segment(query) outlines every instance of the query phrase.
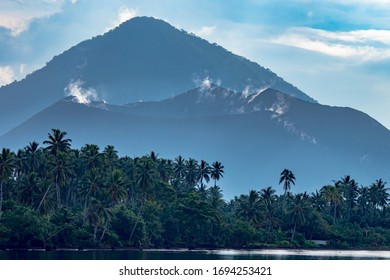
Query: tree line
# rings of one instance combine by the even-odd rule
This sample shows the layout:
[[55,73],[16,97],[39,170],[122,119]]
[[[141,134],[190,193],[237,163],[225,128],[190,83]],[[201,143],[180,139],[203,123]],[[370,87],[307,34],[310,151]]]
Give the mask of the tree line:
[[34,141],[15,152],[3,147],[0,156],[0,247],[5,248],[229,248],[307,248],[316,247],[316,240],[326,241],[328,247],[343,248],[390,248],[390,217],[388,188],[382,179],[377,180],[369,186],[363,186],[347,175],[312,193],[292,193],[291,189],[297,180],[291,170],[285,168],[280,175],[279,182],[280,194],[271,186],[239,195],[228,201],[224,200],[219,183],[224,174],[224,167],[221,162],[216,161],[210,164],[205,161],[178,156],[174,159],[164,159],[154,152],[144,156],[131,158],[127,156],[120,157],[114,147],[109,145],[102,150],[96,144],[87,144],[79,149],[73,149],[66,132],[53,128],[43,146]]

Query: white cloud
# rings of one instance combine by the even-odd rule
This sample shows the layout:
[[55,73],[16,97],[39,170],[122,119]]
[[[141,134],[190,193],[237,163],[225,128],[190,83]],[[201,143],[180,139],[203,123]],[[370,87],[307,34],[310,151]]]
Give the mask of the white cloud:
[[120,24],[137,16],[137,10],[128,8],[129,7],[123,6],[119,8],[117,15],[117,17],[106,30],[107,31],[111,30],[120,25]]
[[390,30],[359,30],[347,32],[334,32],[317,29],[307,28],[290,28],[288,32],[276,38],[271,39],[271,42],[278,44],[296,47],[325,54],[330,56],[356,59],[360,61],[380,60],[390,58]]
[[194,32],[197,36],[202,37],[207,37],[211,35],[212,35],[216,28],[216,26],[202,26],[204,27],[200,27],[202,28]]
[[15,77],[13,69],[9,66],[4,66],[6,67],[0,67],[0,86],[6,85],[14,81]]
[[88,104],[93,101],[97,101],[98,99],[98,95],[95,89],[92,88],[84,89],[82,87],[84,83],[82,81],[78,80],[74,82],[72,82],[65,88],[65,92],[67,96],[73,96],[75,101],[78,103],[84,104]]
[[[35,19],[49,16],[56,13],[60,11],[62,6],[65,2],[65,0],[29,0],[31,1],[23,0],[14,1],[12,0],[2,0],[0,3],[0,26],[10,30],[10,34],[13,36],[17,36],[21,33],[27,30],[31,21]],[[69,0],[73,3],[76,3],[77,0]]]

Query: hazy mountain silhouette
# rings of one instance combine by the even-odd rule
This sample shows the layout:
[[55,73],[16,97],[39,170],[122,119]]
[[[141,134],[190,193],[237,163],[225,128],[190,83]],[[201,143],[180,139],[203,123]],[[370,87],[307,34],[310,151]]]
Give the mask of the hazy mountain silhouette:
[[11,148],[19,148],[27,145],[29,141],[36,140],[42,144],[51,128],[60,128],[66,131],[76,147],[89,143],[97,143],[101,148],[110,143],[123,154],[140,156],[154,150],[162,156],[173,158],[179,155],[212,161],[217,160],[225,164],[226,174],[224,180],[220,184],[228,196],[271,185],[277,187],[279,173],[285,168],[292,169],[297,178],[297,184],[294,191],[311,191],[349,174],[361,184],[368,184],[389,175],[390,133],[387,129],[366,114],[350,108],[334,107],[308,102],[274,90],[268,89],[259,94],[250,95],[231,91],[217,86],[201,87],[162,101],[134,103],[121,106],[113,106],[105,103],[77,104],[71,96],[62,100],[47,108],[0,138],[0,142]]
[[164,21],[146,17],[140,17],[129,20],[110,32],[83,42],[55,57],[42,68],[29,75],[22,81],[0,88],[0,118],[7,121],[0,121],[0,135],[17,125],[41,110],[64,98],[72,89],[75,83],[82,90],[89,90],[101,99],[105,100],[112,104],[120,104],[142,100],[144,101],[161,100],[189,90],[201,84],[205,80],[210,80],[232,90],[254,92],[268,88],[273,88],[314,103],[314,100],[269,70],[265,69],[257,64],[234,54],[219,46],[175,28]]

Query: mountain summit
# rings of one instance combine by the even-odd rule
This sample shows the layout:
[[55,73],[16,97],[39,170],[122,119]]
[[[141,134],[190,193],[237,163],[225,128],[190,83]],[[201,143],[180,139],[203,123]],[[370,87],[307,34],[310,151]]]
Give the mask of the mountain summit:
[[8,122],[0,122],[0,135],[50,105],[68,95],[74,94],[73,91],[98,99],[105,100],[112,104],[120,104],[139,101],[161,100],[195,88],[205,82],[217,83],[228,89],[241,92],[245,90],[251,94],[268,88],[272,88],[310,102],[316,101],[269,70],[240,56],[236,55],[217,45],[178,29],[161,20],[148,17],[136,17],[103,35],[84,41],[55,57],[42,68],[29,75],[22,81],[0,88],[0,118]]

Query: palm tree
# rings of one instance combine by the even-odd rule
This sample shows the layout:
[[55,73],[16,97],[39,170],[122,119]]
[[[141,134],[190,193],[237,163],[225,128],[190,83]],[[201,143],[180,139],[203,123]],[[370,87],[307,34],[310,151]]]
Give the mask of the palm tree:
[[251,223],[253,226],[258,227],[260,223],[261,217],[261,202],[260,197],[258,192],[254,190],[250,190],[249,195],[241,195],[238,200],[237,210],[236,211],[239,217],[241,217],[245,220]]
[[274,203],[276,199],[276,194],[275,196],[276,191],[270,186],[260,191],[260,198],[261,196],[264,212],[264,222],[267,229],[267,240],[268,242],[271,236],[271,230],[273,226],[276,222],[276,216]]
[[377,180],[376,181],[376,182],[370,186],[369,191],[370,202],[374,208],[378,208],[383,210],[386,206],[389,200],[388,188],[386,188],[386,182],[385,182],[381,179]]
[[80,194],[84,201],[84,211],[85,213],[89,205],[90,199],[92,197],[96,199],[98,199],[102,197],[103,189],[103,176],[101,170],[95,168],[95,169],[88,170],[85,174],[83,179],[81,183]]
[[148,158],[144,158],[137,162],[136,169],[136,182],[140,189],[141,195],[141,203],[138,212],[136,220],[128,240],[131,241],[132,237],[140,219],[145,201],[146,197],[150,196],[152,186],[155,180],[157,173],[154,166],[153,162]]
[[119,202],[124,201],[127,197],[127,191],[125,185],[125,180],[123,175],[121,171],[119,170],[113,170],[115,171],[111,172],[106,181],[106,185],[107,191],[111,198],[113,202]]
[[333,207],[333,222],[334,224],[336,220],[337,208],[340,204],[342,201],[342,197],[340,193],[338,188],[336,186],[328,185],[329,186],[325,186],[321,189],[321,193],[324,200],[328,203],[329,203],[330,209]]
[[203,178],[207,183],[210,181],[211,169],[209,165],[206,161],[202,160],[199,166],[198,173],[199,171],[198,175],[200,184],[199,188],[203,186]]
[[191,158],[189,158],[185,163],[185,178],[187,185],[187,191],[192,191],[197,181],[198,173],[198,164],[196,160]]
[[37,142],[33,141],[34,142],[30,142],[28,146],[25,147],[25,157],[27,161],[29,167],[33,172],[37,171],[39,164],[40,160],[41,150],[39,149],[39,145]]
[[310,195],[311,204],[314,209],[318,211],[320,211],[322,210],[324,206],[323,204],[324,202],[321,193],[317,190]]
[[93,226],[94,230],[94,242],[97,242],[97,233],[99,228],[103,228],[101,236],[99,239],[100,242],[104,237],[106,232],[107,232],[109,224],[113,215],[110,208],[109,204],[105,201],[100,200],[93,198],[92,197],[91,201],[89,209],[88,208],[87,218],[90,224]]
[[220,162],[216,161],[212,164],[211,169],[211,178],[214,179],[214,186],[216,186],[216,182],[221,178],[223,177],[224,169],[224,167]]
[[60,152],[56,157],[52,156],[49,160],[49,164],[50,172],[54,178],[55,188],[56,188],[57,206],[60,209],[62,205],[61,200],[61,186],[63,186],[65,182],[69,179],[72,174],[73,176],[73,171],[70,164],[68,159],[68,155],[63,153],[64,152]]
[[280,185],[283,181],[283,186],[284,194],[286,195],[287,192],[290,191],[291,187],[291,183],[293,185],[295,185],[295,181],[296,179],[294,174],[290,170],[286,169],[285,169],[281,172],[280,177],[279,183]]
[[306,222],[306,218],[308,211],[308,207],[305,199],[303,194],[296,194],[294,198],[289,210],[290,216],[291,216],[291,220],[294,226],[293,225],[293,230],[291,238],[292,243],[294,239],[297,226],[301,226]]
[[264,202],[264,203],[268,205],[273,203],[276,198],[275,193],[277,192],[270,186],[268,187],[260,190],[260,195]]
[[208,193],[207,200],[208,207],[210,210],[210,216],[212,221],[210,224],[211,229],[210,230],[211,236],[211,240],[212,244],[217,244],[223,235],[221,232],[221,225],[223,221],[223,217],[225,202],[223,199],[223,197],[221,189],[217,186],[213,186],[206,192]]
[[34,172],[30,172],[30,173],[20,176],[22,177],[18,180],[19,186],[19,196],[20,200],[24,205],[29,206],[34,206],[34,199],[38,190],[38,174]]
[[110,171],[113,171],[119,158],[118,155],[118,153],[112,145],[107,145],[104,150],[103,153],[105,161]]
[[152,150],[149,156],[150,158],[153,162],[157,162],[158,160],[158,154],[153,151]]
[[97,145],[93,144],[86,144],[85,146],[81,148],[81,150],[80,157],[86,169],[86,170],[90,170],[94,168],[99,168],[102,166],[103,160],[103,156],[104,155],[99,152],[99,148]]
[[208,191],[208,202],[212,211],[212,214],[214,218],[218,221],[222,220],[221,219],[221,215],[223,207],[225,203],[223,199],[222,191],[221,190],[218,185],[213,187],[211,187]]
[[0,221],[1,219],[2,214],[3,196],[3,190],[4,184],[13,174],[16,167],[16,165],[15,154],[8,149],[7,148],[3,148],[1,153],[0,156]]
[[283,181],[283,186],[284,194],[282,208],[282,216],[284,213],[286,208],[286,204],[287,194],[290,190],[291,188],[291,184],[294,185],[295,185],[295,175],[290,170],[286,169],[285,169],[281,172],[280,177],[279,183],[280,185]]
[[39,202],[36,206],[38,208],[36,208],[39,213],[47,213],[50,211],[55,209],[56,202],[55,197],[55,189],[51,188],[53,182],[47,178],[44,178],[38,181],[37,197],[41,197],[41,199],[36,201],[36,202],[40,201]]
[[335,183],[336,187],[338,187],[341,191],[346,202],[347,206],[347,211],[346,215],[347,217],[347,221],[349,221],[351,213],[351,211],[356,204],[357,199],[358,195],[358,183],[354,180],[348,175],[346,175],[340,180]]
[[174,159],[174,181],[173,183],[176,189],[179,189],[182,183],[185,176],[185,159],[180,155]]
[[56,156],[61,152],[65,152],[70,148],[72,140],[70,139],[64,139],[67,134],[66,132],[62,132],[61,130],[57,129],[52,129],[52,134],[48,133],[48,136],[49,140],[45,140],[42,144],[49,145],[45,148],[53,155]]
[[170,184],[174,170],[173,169],[173,163],[171,160],[161,159],[160,161],[159,159],[157,166],[157,170],[159,174],[162,181],[166,183]]

